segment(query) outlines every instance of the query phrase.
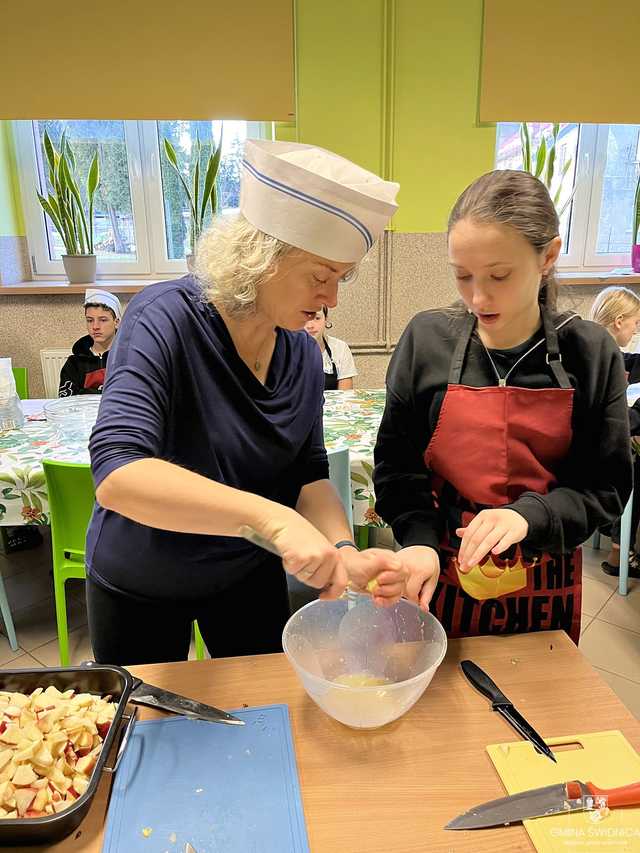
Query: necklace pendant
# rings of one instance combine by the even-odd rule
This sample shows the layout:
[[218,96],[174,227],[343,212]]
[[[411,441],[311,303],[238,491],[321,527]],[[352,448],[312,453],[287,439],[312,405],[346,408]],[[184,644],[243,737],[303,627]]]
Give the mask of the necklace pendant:
[[258,360],[256,360],[254,365],[254,369],[257,371],[259,371],[261,367],[261,362]]

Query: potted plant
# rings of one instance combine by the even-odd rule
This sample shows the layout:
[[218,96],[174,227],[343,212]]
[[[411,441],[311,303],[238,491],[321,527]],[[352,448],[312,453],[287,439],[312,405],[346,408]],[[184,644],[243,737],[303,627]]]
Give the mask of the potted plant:
[[69,283],[91,283],[95,282],[96,266],[93,238],[93,212],[94,196],[100,180],[98,154],[94,155],[88,172],[86,184],[86,197],[87,211],[79,189],[74,154],[64,132],[62,136],[59,151],[55,147],[46,131],[44,135],[44,147],[48,168],[48,183],[50,188],[46,197],[37,192],[39,201],[45,213],[49,217],[64,243],[66,254],[61,255]]
[[[203,230],[207,207],[210,207],[212,217],[216,214],[218,205],[216,187],[216,180],[220,164],[222,141],[222,129],[217,147],[212,143],[205,170],[201,169],[201,163],[203,147],[198,137],[196,138],[190,162],[186,171],[186,178],[180,166],[176,152],[168,138],[163,138],[164,149],[167,161],[177,176],[186,194],[190,210],[190,252],[186,255],[187,267],[191,271],[196,244]],[[201,176],[204,172],[204,179],[202,183]]]
[[631,259],[633,271],[640,273],[640,174],[639,174],[635,192],[634,201],[632,211],[632,255]]
[[557,177],[556,170],[556,146],[560,127],[560,123],[553,123],[551,137],[543,135],[536,152],[532,151],[531,134],[527,122],[522,122],[520,126],[520,136],[523,164],[523,169],[541,180],[551,194],[554,178],[557,178],[556,189],[552,197],[553,202],[560,217],[571,202],[577,187],[577,183],[566,200],[560,205],[561,198],[564,181],[573,161],[570,157],[563,165],[561,173]]

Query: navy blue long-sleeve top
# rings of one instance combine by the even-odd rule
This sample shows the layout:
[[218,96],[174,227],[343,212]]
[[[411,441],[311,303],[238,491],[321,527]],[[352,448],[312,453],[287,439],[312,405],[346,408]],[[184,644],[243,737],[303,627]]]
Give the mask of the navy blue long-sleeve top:
[[[91,463],[96,487],[115,469],[142,458],[160,458],[195,472],[214,481],[294,507],[304,484],[329,477],[322,425],[323,377],[320,351],[314,339],[305,333],[279,329],[266,384],[262,384],[240,358],[221,316],[205,299],[194,276],[149,286],[133,298],[125,314],[109,358],[109,368],[98,417],[90,442]],[[269,556],[240,538],[170,532],[147,526],[96,505],[87,535],[87,573],[102,586],[142,598],[199,598],[239,582]],[[174,497],[167,490],[166,501],[170,507]]]

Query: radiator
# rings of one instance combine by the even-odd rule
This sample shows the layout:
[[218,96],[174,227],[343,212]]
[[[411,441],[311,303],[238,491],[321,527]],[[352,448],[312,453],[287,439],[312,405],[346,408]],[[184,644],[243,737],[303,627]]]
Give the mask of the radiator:
[[45,390],[45,396],[48,398],[54,398],[58,396],[60,373],[62,367],[70,354],[69,349],[50,349],[40,351],[41,364]]

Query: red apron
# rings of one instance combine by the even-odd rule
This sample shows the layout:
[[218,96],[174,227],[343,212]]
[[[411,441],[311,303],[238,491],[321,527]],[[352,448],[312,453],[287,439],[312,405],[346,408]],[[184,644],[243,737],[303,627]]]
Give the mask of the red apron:
[[[434,499],[446,517],[446,528],[441,547],[442,572],[430,606],[450,637],[516,633],[549,629],[564,629],[577,644],[580,630],[581,590],[581,549],[565,554],[540,553],[527,550],[526,540],[499,557],[489,557],[465,575],[458,572],[457,557],[460,541],[455,532],[457,527],[465,527],[482,508],[506,506],[527,490],[546,495],[558,482],[554,473],[568,452],[572,438],[573,389],[560,359],[557,332],[545,310],[541,309],[545,338],[523,355],[502,379],[487,352],[499,382],[497,387],[472,388],[459,384],[466,353],[475,325],[475,318],[472,314],[454,353],[448,385],[436,426],[423,458],[434,476]],[[534,389],[506,386],[507,379],[518,363],[546,341],[547,361],[559,387]]]

